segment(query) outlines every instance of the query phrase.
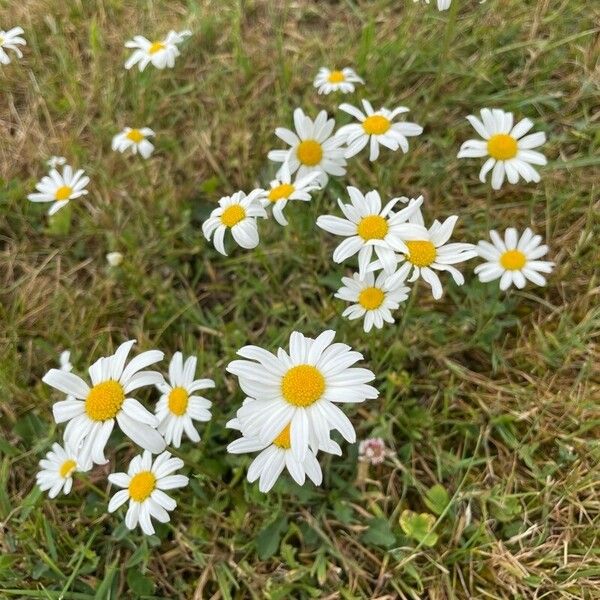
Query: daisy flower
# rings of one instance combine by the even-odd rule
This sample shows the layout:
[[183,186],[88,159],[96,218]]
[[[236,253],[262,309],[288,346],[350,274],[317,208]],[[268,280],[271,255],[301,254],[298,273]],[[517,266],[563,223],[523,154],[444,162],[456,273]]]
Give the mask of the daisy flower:
[[174,67],[176,57],[180,55],[178,45],[183,42],[185,38],[191,35],[191,31],[187,30],[180,32],[170,31],[164,39],[152,42],[143,36],[137,35],[132,39],[125,43],[125,47],[134,49],[134,51],[126,62],[124,67],[129,70],[137,64],[140,72],[144,70],[148,64],[152,63],[152,65],[159,69],[170,68]]
[[61,353],[59,358],[60,370],[67,372],[71,371],[73,367],[70,361],[70,350],[66,350]]
[[51,170],[48,175],[43,177],[41,181],[36,184],[37,193],[32,193],[28,195],[28,199],[33,202],[51,202],[53,203],[48,212],[49,215],[53,215],[72,200],[88,194],[86,187],[90,180],[81,169],[73,173],[73,169],[69,164],[63,167],[62,175],[55,169]]
[[303,460],[313,439],[317,444],[328,445],[330,429],[337,429],[348,442],[355,442],[355,431],[349,419],[335,404],[342,402],[358,403],[378,397],[377,389],[367,384],[376,377],[369,369],[349,367],[363,358],[361,354],[352,350],[347,345],[333,342],[335,331],[325,331],[315,339],[308,338],[298,332],[293,332],[290,337],[289,353],[279,348],[276,355],[256,346],[247,346],[240,349],[237,354],[248,360],[234,360],[227,367],[227,371],[237,376],[242,390],[255,401],[247,402],[238,410],[237,415],[243,435],[257,437],[263,442],[270,445],[289,423],[291,449],[299,460]]
[[57,443],[52,444],[52,450],[47,453],[46,457],[39,462],[40,470],[36,475],[37,484],[42,491],[50,490],[48,494],[50,498],[55,498],[61,491],[66,495],[71,491],[73,480],[73,472],[78,471],[83,472],[88,471],[91,467],[91,462],[84,463],[79,455],[72,450],[70,446],[66,443],[64,448]]
[[530,119],[524,118],[513,127],[513,114],[499,109],[489,109],[485,108],[480,111],[481,120],[471,114],[466,118],[483,140],[469,140],[463,143],[458,154],[458,158],[489,157],[482,166],[479,177],[483,184],[486,180],[487,173],[492,169],[492,188],[496,190],[500,189],[504,181],[505,176],[511,184],[516,184],[520,176],[527,182],[540,182],[540,174],[530,165],[546,165],[547,161],[544,155],[532,149],[540,146],[546,142],[546,134],[541,132],[525,135],[533,127],[533,123]]
[[409,112],[408,108],[400,106],[391,111],[383,107],[376,112],[368,101],[363,99],[362,102],[366,115],[357,108],[347,103],[339,105],[341,110],[357,118],[360,123],[344,125],[339,130],[337,134],[348,146],[345,152],[345,157],[349,158],[357,154],[370,142],[370,150],[369,161],[375,161],[379,155],[379,144],[380,144],[396,152],[400,147],[405,154],[409,149],[407,137],[420,135],[423,131],[422,127],[416,123],[406,122],[393,123],[393,119],[399,114]]
[[148,159],[153,152],[154,146],[147,138],[156,135],[152,129],[145,127],[140,129],[125,127],[123,131],[113,137],[112,142],[112,150],[123,153],[129,149],[135,154],[139,152],[142,157]]
[[315,171],[319,174],[318,181],[320,185],[325,186],[328,180],[328,175],[341,176],[346,173],[346,161],[344,157],[343,140],[332,133],[336,123],[334,119],[328,119],[326,111],[320,111],[314,121],[304,114],[302,108],[296,108],[293,115],[296,132],[280,127],[275,130],[275,134],[291,147],[286,150],[273,150],[268,153],[268,158],[275,162],[288,163],[290,172],[294,173],[298,171],[297,177],[302,178]]
[[223,197],[219,200],[219,207],[213,210],[210,216],[202,225],[202,230],[205,237],[209,241],[213,236],[213,243],[218,252],[227,256],[224,245],[224,233],[229,229],[236,243],[243,248],[248,249],[255,248],[259,242],[259,236],[256,221],[257,217],[267,218],[267,214],[258,200],[265,191],[261,189],[255,189],[247,197],[244,192],[240,191],[231,196]]
[[[443,11],[449,9],[449,8],[451,4],[451,0],[437,0],[437,7],[439,11]],[[431,0],[425,0],[426,3],[429,4]],[[415,2],[419,2],[419,0],[412,0]]]
[[173,473],[185,466],[180,458],[171,458],[171,454],[167,450],[153,460],[150,451],[144,451],[142,455],[135,456],[129,464],[127,473],[113,473],[108,476],[109,481],[117,487],[124,488],[115,493],[109,502],[108,511],[112,513],[129,500],[129,507],[126,514],[125,523],[128,529],[132,530],[139,524],[144,534],[151,535],[155,533],[151,518],[155,519],[162,523],[170,522],[169,512],[175,509],[177,503],[164,491],[187,486],[189,481],[188,477]]
[[184,364],[182,352],[175,352],[169,366],[169,382],[163,381],[156,386],[162,395],[156,407],[155,412],[159,421],[158,430],[165,438],[166,443],[172,445],[176,448],[180,447],[182,435],[184,431],[192,442],[200,442],[200,436],[194,427],[193,420],[205,422],[211,419],[210,408],[212,404],[207,398],[193,394],[199,390],[216,387],[214,381],[210,379],[194,379],[197,359],[193,356],[188,357]]
[[367,462],[373,465],[382,464],[385,460],[386,456],[392,454],[386,447],[385,442],[382,438],[377,437],[375,438],[368,438],[360,442],[359,447],[359,461],[363,462]]
[[128,394],[140,387],[157,384],[164,379],[159,372],[141,370],[163,359],[164,353],[157,350],[142,352],[126,365],[126,360],[135,340],[130,340],[120,345],[113,356],[99,358],[89,369],[92,387],[75,374],[52,368],[43,378],[43,382],[68,395],[67,399],[53,404],[53,414],[57,423],[68,421],[64,435],[65,441],[72,447],[78,449],[84,459],[90,458],[95,464],[105,464],[104,449],[116,421],[124,434],[140,446],[155,453],[163,452],[166,443],[157,430],[158,419]]
[[543,237],[534,234],[530,228],[526,228],[520,238],[516,229],[511,227],[505,231],[504,241],[496,231],[490,231],[491,243],[484,241],[479,242],[477,248],[479,256],[489,261],[475,267],[475,271],[481,282],[488,282],[500,278],[500,289],[504,291],[514,284],[519,289],[524,288],[527,280],[541,287],[546,284],[546,278],[539,273],[549,273],[553,270],[554,262],[538,260],[548,252],[548,246],[541,244]]
[[385,271],[391,273],[396,269],[395,251],[408,251],[404,239],[417,239],[423,229],[406,222],[418,210],[423,201],[422,197],[410,202],[408,206],[396,213],[391,212],[399,198],[391,199],[382,210],[381,197],[377,191],[372,191],[364,195],[355,187],[347,187],[351,204],[344,204],[338,199],[339,205],[346,219],[325,214],[317,219],[317,226],[331,233],[347,237],[334,251],[333,258],[336,263],[341,263],[358,252],[359,274],[363,277],[375,251]]
[[319,177],[319,172],[313,172],[302,178],[298,178],[292,183],[288,163],[284,163],[279,171],[279,178],[270,182],[270,190],[264,190],[260,199],[261,203],[264,208],[272,205],[273,215],[276,221],[283,226],[287,226],[288,222],[282,212],[286,206],[288,201],[295,200],[310,201],[311,197],[310,192],[321,189],[315,180]]
[[399,272],[389,276],[384,270],[375,278],[374,273],[366,273],[363,279],[356,272],[352,278],[342,277],[343,288],[342,286],[334,296],[345,301],[354,303],[341,314],[351,320],[364,318],[364,331],[368,333],[374,325],[377,329],[382,329],[384,322],[395,323],[391,311],[399,308],[400,303],[407,299],[409,290]]
[[124,257],[122,253],[118,252],[111,252],[106,254],[106,260],[109,266],[116,267],[122,264]]
[[65,157],[59,156],[53,156],[45,162],[50,169],[55,169],[59,166],[63,166],[67,163],[67,159]]
[[6,50],[14,51],[18,58],[22,58],[24,56],[18,46],[21,45],[26,45],[26,40],[21,35],[25,31],[20,27],[15,27],[7,31],[0,30],[0,64],[8,65],[12,60]]
[[353,69],[347,67],[341,70],[331,70],[325,67],[321,67],[316,76],[313,83],[314,87],[318,89],[318,93],[327,95],[335,91],[340,91],[343,93],[351,93],[355,91],[355,84],[364,84],[363,79],[359,77]]

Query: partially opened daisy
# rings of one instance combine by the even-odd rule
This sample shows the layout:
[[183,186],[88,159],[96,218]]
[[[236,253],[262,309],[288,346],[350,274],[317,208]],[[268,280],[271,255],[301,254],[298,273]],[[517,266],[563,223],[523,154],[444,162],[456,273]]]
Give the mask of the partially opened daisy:
[[191,441],[196,442],[200,441],[200,436],[194,426],[193,421],[209,421],[211,417],[210,408],[212,403],[207,399],[194,393],[198,391],[215,387],[215,382],[210,379],[195,379],[196,364],[197,360],[195,356],[188,357],[184,364],[182,352],[175,352],[169,366],[169,381],[162,382],[156,385],[162,395],[156,406],[155,412],[159,422],[158,431],[164,436],[166,443],[172,445],[176,448],[180,448],[183,431]]
[[231,196],[223,197],[219,200],[219,207],[213,210],[210,216],[202,225],[203,234],[207,240],[213,239],[213,243],[218,252],[227,256],[224,245],[225,232],[229,229],[237,244],[246,249],[255,248],[259,242],[259,237],[256,220],[259,216],[266,219],[267,215],[259,200],[264,193],[263,189],[256,189],[247,195],[241,191],[237,192]]
[[133,154],[139,153],[145,159],[149,158],[154,149],[154,145],[147,139],[155,135],[154,131],[147,127],[139,129],[126,127],[123,131],[113,137],[112,144],[112,150],[123,153],[128,150],[131,150]]
[[367,384],[375,378],[374,374],[368,369],[350,367],[363,358],[361,354],[352,350],[347,345],[333,342],[335,331],[325,331],[315,339],[308,338],[298,332],[293,332],[290,337],[289,353],[279,348],[276,355],[256,346],[244,346],[237,353],[247,360],[234,360],[227,367],[227,371],[237,376],[242,390],[255,401],[247,402],[237,411],[237,418],[244,436],[257,437],[265,444],[271,444],[290,423],[290,447],[299,460],[303,460],[311,442],[326,446],[329,442],[331,429],[337,429],[348,442],[355,442],[354,428],[348,418],[336,404],[343,402],[358,403],[378,397],[377,389]]
[[88,176],[85,176],[84,172],[81,168],[74,173],[73,168],[69,165],[65,165],[61,175],[56,169],[52,169],[47,176],[45,176],[35,185],[38,192],[29,194],[28,199],[33,202],[51,202],[53,203],[48,212],[49,215],[53,215],[72,200],[88,194],[86,187],[90,180]]
[[77,448],[84,461],[89,457],[95,464],[105,464],[104,449],[116,421],[123,432],[138,445],[155,453],[163,452],[166,443],[157,429],[158,419],[136,400],[130,397],[131,392],[143,386],[156,385],[164,379],[160,373],[143,369],[161,360],[165,354],[157,350],[142,352],[126,364],[126,360],[135,340],[131,340],[120,345],[114,355],[98,359],[89,369],[91,387],[77,375],[57,369],[52,369],[42,378],[45,383],[68,395],[67,399],[54,404],[53,413],[57,423],[68,422],[64,435],[65,440],[72,448]]
[[140,35],[136,35],[133,39],[126,42],[124,46],[135,50],[126,62],[125,68],[130,69],[137,64],[140,71],[144,70],[146,66],[150,63],[158,69],[173,68],[175,63],[175,59],[181,54],[177,46],[184,41],[186,37],[191,36],[191,31],[186,30],[181,32],[170,31],[164,39],[153,41],[153,42]]
[[109,502],[108,511],[113,512],[129,500],[129,506],[125,518],[125,523],[128,529],[132,530],[139,524],[144,534],[151,535],[155,533],[152,522],[153,518],[162,523],[170,522],[169,512],[175,509],[177,502],[164,491],[185,487],[190,480],[186,476],[174,473],[185,465],[180,458],[172,458],[168,451],[163,452],[152,461],[152,454],[145,450],[142,455],[135,456],[130,463],[127,473],[113,473],[108,476],[109,481],[117,487],[124,488],[115,493]]
[[18,45],[26,45],[26,40],[20,35],[24,34],[24,30],[20,27],[15,27],[7,31],[0,30],[0,64],[8,65],[11,61],[11,58],[5,50],[11,50],[16,54],[18,58],[22,58],[23,55]]
[[525,287],[526,279],[539,286],[543,286],[547,283],[545,277],[539,273],[549,273],[553,270],[554,262],[538,260],[548,253],[548,246],[542,243],[542,236],[534,234],[530,228],[526,228],[520,238],[516,229],[511,227],[505,231],[503,240],[496,231],[489,231],[492,242],[480,241],[477,246],[478,254],[488,262],[475,266],[475,271],[481,282],[488,282],[493,280],[500,279],[500,290],[507,290],[512,284],[519,288]]
[[410,122],[392,122],[397,115],[410,111],[407,107],[400,106],[391,111],[383,107],[374,112],[372,105],[364,98],[362,102],[365,113],[350,104],[345,103],[340,105],[339,109],[358,119],[359,123],[344,125],[338,131],[337,136],[344,140],[348,147],[345,151],[345,157],[349,158],[357,154],[370,142],[370,151],[369,160],[374,161],[378,158],[380,144],[394,151],[401,148],[404,153],[408,152],[409,146],[407,137],[420,135],[424,130],[420,125]]
[[489,157],[482,166],[479,177],[481,181],[485,183],[488,172],[492,169],[492,188],[496,190],[500,189],[506,177],[510,183],[516,184],[521,176],[526,182],[540,182],[540,175],[532,165],[545,165],[547,161],[544,155],[532,149],[540,146],[546,142],[546,134],[541,132],[525,135],[533,126],[533,122],[528,118],[523,119],[513,126],[513,114],[499,109],[489,109],[485,108],[480,111],[481,120],[471,114],[467,118],[473,127],[484,140],[469,140],[463,143],[458,154],[458,158]]
[[341,263],[358,252],[359,276],[364,275],[375,251],[386,272],[393,273],[397,264],[394,252],[407,251],[405,239],[417,239],[422,233],[422,228],[408,223],[410,216],[416,213],[423,201],[422,197],[410,202],[408,206],[396,213],[391,211],[400,198],[391,199],[382,209],[381,197],[377,191],[372,191],[364,195],[356,187],[347,187],[351,203],[343,204],[339,198],[338,203],[346,219],[326,214],[317,218],[317,225],[328,232],[347,237],[334,251],[333,258],[336,263]]
[[368,333],[374,327],[381,329],[385,322],[394,323],[391,311],[399,308],[400,303],[406,300],[410,291],[400,273],[389,275],[384,271],[380,271],[376,279],[373,273],[369,272],[362,279],[356,272],[351,278],[347,277],[342,278],[343,287],[338,290],[334,297],[353,303],[341,315],[351,320],[364,318],[364,331]]
[[302,108],[296,108],[294,112],[294,123],[296,132],[280,127],[276,129],[275,134],[291,147],[286,150],[273,150],[268,153],[268,158],[274,162],[287,163],[292,174],[298,171],[297,177],[302,178],[315,171],[319,174],[318,181],[320,185],[325,186],[328,180],[328,175],[341,176],[346,172],[346,161],[344,157],[343,140],[332,133],[336,123],[334,119],[328,119],[326,111],[320,111],[314,121],[304,114]]
[[57,443],[52,444],[52,450],[47,453],[46,457],[39,462],[40,470],[36,475],[36,480],[38,485],[42,491],[48,491],[49,498],[54,498],[60,493],[68,494],[71,490],[73,481],[73,475],[75,471],[86,472],[92,467],[90,462],[82,462],[81,456],[76,452],[67,444],[64,448]]
[[350,93],[355,91],[355,84],[364,84],[363,79],[359,77],[353,69],[347,67],[340,70],[331,70],[325,67],[321,67],[316,76],[313,83],[314,87],[318,89],[318,93],[327,95],[335,91],[339,91],[343,93]]

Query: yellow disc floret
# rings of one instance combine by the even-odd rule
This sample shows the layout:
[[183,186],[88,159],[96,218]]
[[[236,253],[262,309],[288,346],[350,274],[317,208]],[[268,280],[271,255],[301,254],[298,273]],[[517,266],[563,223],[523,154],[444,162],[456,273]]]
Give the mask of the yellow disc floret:
[[164,49],[165,49],[165,44],[162,42],[158,41],[153,43],[152,43],[148,50],[148,53],[152,55]]
[[128,488],[130,498],[137,502],[142,502],[150,496],[154,490],[156,485],[156,476],[150,471],[141,471],[131,478]]
[[409,250],[407,260],[417,267],[424,267],[428,266],[435,261],[436,255],[436,249],[433,243],[427,240],[418,240],[416,241],[407,241],[406,244]]
[[500,263],[504,269],[509,270],[518,270],[522,269],[525,265],[527,260],[525,255],[522,251],[516,250],[510,250],[503,253],[500,258]]
[[328,78],[328,82],[331,83],[340,83],[345,81],[345,77],[343,72],[339,70],[335,70],[331,71]]
[[323,150],[321,144],[315,140],[309,139],[301,142],[297,148],[297,158],[303,165],[310,166],[316,166],[321,162],[323,155]]
[[291,445],[290,434],[290,424],[288,424],[273,441],[273,444],[283,449],[290,449]]
[[385,218],[379,215],[370,215],[363,218],[358,225],[358,235],[366,241],[373,239],[383,239],[388,232],[389,227]]
[[488,152],[490,156],[498,160],[508,160],[513,158],[517,155],[518,149],[517,141],[511,136],[507,134],[497,134],[492,136],[491,136],[487,143]]
[[241,221],[246,217],[246,212],[243,206],[239,204],[232,204],[224,210],[221,216],[221,220],[224,225],[231,228],[237,224]]
[[168,398],[168,404],[170,412],[178,416],[184,415],[187,410],[189,395],[186,389],[182,387],[175,387],[170,391]]
[[89,418],[95,421],[103,421],[114,418],[119,411],[125,399],[124,389],[120,383],[114,380],[107,380],[92,387],[85,401],[85,411]]
[[363,121],[362,125],[365,132],[369,135],[381,135],[387,132],[390,128],[391,124],[390,120],[385,117],[381,115],[376,114],[368,117]]
[[270,190],[268,196],[268,200],[272,202],[276,202],[282,199],[287,199],[295,190],[294,185],[290,184],[283,183],[275,187]]
[[69,199],[73,191],[73,189],[69,186],[63,186],[59,188],[58,188],[55,193],[55,200],[59,201],[63,201]]
[[130,140],[137,144],[139,144],[144,138],[144,136],[139,129],[130,129],[132,130],[127,133],[126,137]]
[[282,395],[287,402],[298,407],[308,407],[321,398],[325,389],[325,380],[322,374],[316,367],[306,364],[301,364],[289,369],[283,378],[281,386]]
[[367,310],[372,310],[376,309],[380,307],[384,300],[385,296],[384,292],[380,289],[376,287],[367,287],[360,292],[359,296],[358,301],[361,306]]
[[59,474],[61,478],[65,479],[71,476],[71,475],[76,468],[77,464],[75,460],[71,459],[66,459],[62,464],[59,470]]

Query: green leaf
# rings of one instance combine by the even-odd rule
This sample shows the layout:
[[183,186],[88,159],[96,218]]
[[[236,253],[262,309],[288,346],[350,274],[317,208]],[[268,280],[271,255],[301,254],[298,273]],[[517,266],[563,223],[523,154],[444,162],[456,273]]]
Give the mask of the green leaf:
[[424,500],[428,508],[434,513],[439,516],[443,513],[449,503],[449,497],[447,492],[441,484],[437,484],[429,489]]
[[127,582],[131,591],[140,596],[147,596],[153,594],[154,590],[154,584],[152,580],[144,575],[136,568],[128,569],[127,576]]
[[269,558],[276,552],[279,547],[283,533],[287,530],[288,524],[287,517],[283,516],[278,518],[261,531],[256,538],[255,544],[259,558],[262,560]]
[[400,525],[403,531],[410,537],[416,540],[426,546],[434,546],[438,539],[438,535],[432,531],[434,525],[436,520],[434,516],[428,513],[422,513],[418,514],[409,510],[404,510],[400,517]]
[[386,518],[373,518],[368,523],[368,528],[361,536],[361,540],[366,544],[378,546],[386,548],[393,547],[396,543],[396,539]]

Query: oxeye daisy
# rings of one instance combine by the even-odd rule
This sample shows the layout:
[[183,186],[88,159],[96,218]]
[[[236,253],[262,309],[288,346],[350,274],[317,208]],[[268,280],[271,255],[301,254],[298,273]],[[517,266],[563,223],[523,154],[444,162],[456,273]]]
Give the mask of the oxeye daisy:
[[538,260],[548,252],[548,246],[541,244],[543,237],[534,234],[530,228],[526,228],[520,238],[516,229],[511,227],[505,231],[504,241],[496,231],[489,231],[492,242],[480,241],[477,246],[478,254],[488,261],[475,267],[475,271],[481,282],[488,282],[500,278],[500,290],[506,290],[513,284],[518,288],[524,288],[527,280],[539,286],[543,286],[547,283],[545,277],[539,273],[550,273],[554,266],[554,262]]
[[391,199],[382,210],[381,197],[377,191],[372,191],[364,195],[356,187],[347,187],[351,203],[344,204],[338,199],[339,205],[346,219],[325,214],[317,219],[317,225],[328,232],[347,237],[334,251],[333,258],[336,263],[341,263],[358,252],[359,275],[364,276],[374,251],[381,262],[385,271],[391,274],[396,268],[395,251],[407,251],[404,240],[420,236],[422,227],[417,227],[407,222],[412,214],[418,211],[423,199],[421,198],[410,202],[408,206],[396,213],[391,211],[400,198]]
[[259,236],[256,221],[257,217],[267,218],[267,214],[259,200],[264,193],[263,189],[256,189],[246,196],[244,192],[240,191],[228,197],[222,197],[219,201],[219,207],[213,210],[210,216],[202,225],[202,230],[206,239],[210,241],[212,235],[214,247],[223,255],[227,255],[224,245],[224,233],[229,229],[237,244],[246,249],[255,248],[259,242]]
[[50,169],[55,169],[59,166],[63,166],[67,163],[67,159],[65,157],[59,156],[53,156],[45,162]]
[[20,27],[15,27],[7,31],[0,30],[0,64],[8,65],[12,60],[6,50],[11,50],[16,54],[18,58],[22,58],[24,56],[18,46],[21,45],[26,45],[26,40],[20,35],[24,34],[24,30]]
[[42,379],[45,383],[68,395],[67,399],[54,404],[53,413],[57,423],[68,421],[64,435],[65,441],[72,447],[78,449],[85,462],[89,456],[95,464],[105,464],[104,449],[116,421],[123,432],[138,445],[155,453],[163,452],[166,443],[157,430],[158,419],[128,394],[140,387],[159,384],[163,379],[160,373],[143,369],[161,360],[164,355],[162,351],[152,350],[140,353],[126,365],[126,360],[135,340],[131,340],[120,345],[113,356],[99,358],[89,369],[92,387],[75,374],[52,368]]
[[71,371],[73,367],[70,361],[70,350],[66,350],[61,353],[59,358],[60,370],[64,371],[69,372]]
[[194,427],[193,421],[209,421],[211,417],[210,408],[212,403],[207,399],[194,393],[199,390],[212,388],[216,385],[212,379],[194,379],[195,375],[197,359],[193,356],[188,357],[184,364],[182,352],[175,352],[169,366],[169,382],[163,381],[156,386],[162,394],[155,411],[157,417],[159,421],[158,431],[163,435],[167,444],[171,444],[176,448],[180,447],[182,435],[184,431],[192,442],[200,442],[200,436]]
[[364,318],[364,331],[368,333],[374,327],[381,329],[385,323],[395,323],[391,311],[397,309],[401,303],[407,299],[409,290],[400,274],[396,273],[389,275],[384,270],[375,278],[374,273],[366,273],[362,279],[356,272],[352,278],[342,277],[343,288],[342,286],[334,296],[345,301],[354,303],[341,314],[351,320]]
[[345,142],[348,146],[345,152],[345,157],[349,158],[357,154],[370,142],[370,150],[369,161],[375,161],[379,155],[379,144],[380,144],[396,152],[400,147],[405,154],[409,149],[407,137],[420,135],[423,131],[422,127],[416,123],[406,122],[392,122],[397,115],[410,111],[407,107],[400,106],[391,111],[383,107],[374,112],[372,105],[364,98],[362,102],[365,113],[350,104],[345,103],[340,105],[341,110],[357,118],[360,123],[344,125],[338,131],[337,136]]
[[113,512],[129,500],[129,507],[126,514],[125,523],[128,529],[132,530],[139,524],[144,534],[151,535],[155,533],[151,518],[165,524],[170,521],[169,512],[175,509],[177,502],[164,491],[188,486],[189,479],[185,475],[172,474],[184,466],[183,460],[176,458],[172,458],[168,451],[163,452],[152,461],[152,454],[145,450],[142,455],[135,456],[129,464],[127,473],[113,473],[108,476],[109,481],[117,487],[124,488],[115,493],[109,502],[108,511]]
[[[451,4],[451,0],[437,0],[437,7],[439,11],[443,11],[449,9],[449,8]],[[426,3],[429,4],[431,0],[425,0]],[[415,2],[419,2],[419,0],[412,0]]]
[[529,119],[525,118],[513,126],[513,114],[499,109],[489,109],[485,108],[480,111],[481,120],[470,114],[467,119],[483,140],[469,140],[463,143],[457,158],[490,157],[484,162],[479,175],[481,182],[485,183],[488,172],[492,169],[492,188],[496,190],[500,189],[504,181],[505,176],[511,184],[517,183],[520,175],[526,182],[540,182],[540,174],[530,165],[546,165],[547,161],[544,155],[531,149],[541,146],[546,140],[545,133],[541,132],[525,135],[533,126],[533,122]]
[[71,491],[73,480],[73,475],[75,471],[85,472],[91,468],[91,463],[86,463],[82,462],[81,456],[74,452],[67,443],[64,448],[57,443],[52,444],[52,450],[47,453],[46,457],[39,462],[40,470],[36,475],[36,480],[39,487],[42,491],[48,491],[49,498],[55,498],[61,491],[66,495]]
[[326,447],[330,439],[329,431],[336,428],[348,442],[355,442],[354,428],[348,418],[335,404],[341,402],[359,403],[378,396],[377,389],[367,384],[374,379],[374,375],[369,369],[349,367],[363,358],[360,353],[352,351],[348,345],[333,342],[335,331],[325,331],[315,339],[308,338],[298,332],[293,332],[290,337],[289,354],[279,347],[276,355],[256,346],[247,346],[240,349],[237,354],[248,360],[234,360],[227,367],[227,371],[237,376],[241,388],[253,401],[247,402],[238,410],[237,417],[244,435],[258,438],[268,445],[290,424],[290,447],[299,460],[303,460],[312,442]]
[[29,194],[28,199],[33,202],[51,202],[53,203],[48,212],[49,215],[53,215],[72,200],[88,194],[86,187],[90,181],[89,177],[84,175],[84,171],[80,169],[73,173],[73,169],[69,164],[63,167],[62,175],[55,169],[51,170],[48,175],[43,177],[41,181],[36,184],[36,188],[38,192]]
[[327,95],[335,91],[339,91],[343,93],[350,93],[355,91],[355,84],[364,84],[363,79],[359,77],[353,69],[347,67],[340,70],[331,70],[325,67],[321,67],[316,76],[313,83],[314,87],[318,89],[318,93]]
[[149,158],[154,149],[154,145],[147,138],[155,135],[154,131],[146,127],[140,129],[125,127],[123,131],[113,137],[112,144],[112,150],[123,153],[128,150],[131,150],[133,154],[139,153],[145,159]]
[[335,126],[335,119],[327,119],[327,114],[324,110],[319,113],[314,121],[304,114],[302,108],[296,108],[293,115],[296,132],[280,127],[276,129],[275,135],[292,147],[286,150],[273,150],[268,153],[268,158],[274,162],[287,163],[292,174],[298,171],[297,177],[302,178],[315,171],[319,174],[318,181],[320,185],[325,186],[328,180],[328,175],[341,176],[345,174],[346,161],[344,157],[343,140],[332,133]]
[[114,252],[107,253],[105,258],[107,262],[110,267],[116,267],[122,264],[124,257],[122,253],[114,251]]
[[152,65],[159,69],[170,68],[174,67],[176,57],[180,55],[178,45],[183,42],[185,38],[191,35],[191,31],[186,30],[181,32],[170,31],[164,39],[153,42],[142,36],[136,35],[133,39],[126,42],[124,46],[135,50],[125,64],[125,69],[130,69],[137,64],[140,71],[143,71],[148,64],[152,63]]

